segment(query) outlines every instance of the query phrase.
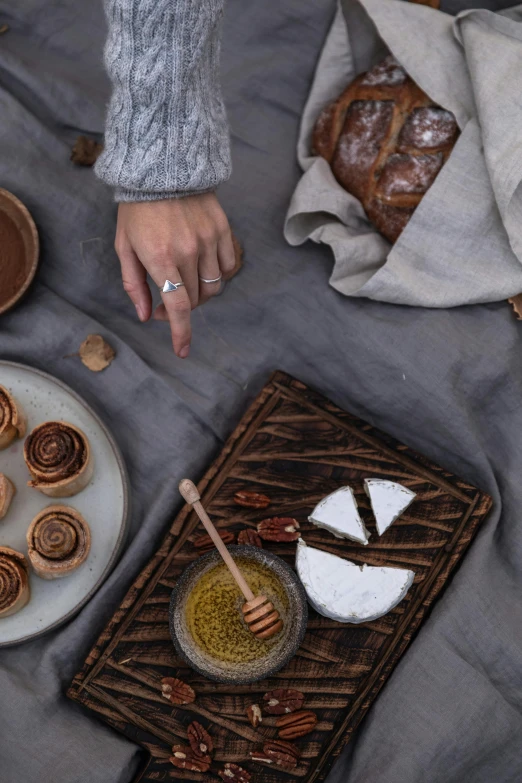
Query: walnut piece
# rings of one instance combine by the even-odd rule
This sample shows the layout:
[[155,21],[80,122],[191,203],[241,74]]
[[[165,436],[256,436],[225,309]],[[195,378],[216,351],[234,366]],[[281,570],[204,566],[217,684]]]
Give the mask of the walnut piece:
[[79,351],[79,355],[82,362],[88,369],[94,372],[100,372],[110,365],[115,357],[115,351],[104,339],[100,334],[90,334],[81,345]]

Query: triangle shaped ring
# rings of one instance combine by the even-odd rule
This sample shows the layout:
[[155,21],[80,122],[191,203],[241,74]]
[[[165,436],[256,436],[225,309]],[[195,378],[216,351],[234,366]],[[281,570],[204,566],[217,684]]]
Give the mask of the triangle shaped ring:
[[184,286],[184,283],[182,281],[175,283],[174,283],[167,279],[164,284],[161,290],[163,293],[167,293],[172,291],[176,291],[179,288]]

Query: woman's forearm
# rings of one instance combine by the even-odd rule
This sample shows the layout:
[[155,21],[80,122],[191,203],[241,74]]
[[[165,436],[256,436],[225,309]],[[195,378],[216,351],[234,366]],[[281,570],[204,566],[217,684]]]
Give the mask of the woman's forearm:
[[115,188],[117,201],[142,201],[207,192],[229,178],[231,169],[228,128],[221,93],[219,77],[220,31],[224,0],[104,0],[109,29],[105,53],[105,62],[112,84],[112,94],[108,109],[104,152],[96,164],[96,175]]

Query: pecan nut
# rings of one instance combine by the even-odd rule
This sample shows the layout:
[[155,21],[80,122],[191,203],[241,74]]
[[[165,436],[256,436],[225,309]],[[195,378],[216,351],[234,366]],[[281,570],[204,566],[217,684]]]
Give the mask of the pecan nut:
[[239,783],[249,783],[251,777],[250,773],[241,767],[233,763],[225,763],[223,769],[217,771],[219,775],[224,781],[236,781]]
[[251,704],[247,709],[247,716],[252,726],[255,728],[262,722],[262,715],[260,706],[257,704]]
[[263,548],[262,540],[258,533],[254,530],[250,528],[245,528],[239,532],[238,537],[238,544],[243,545],[247,545],[256,546],[260,548]]
[[190,746],[193,752],[197,757],[202,758],[212,753],[213,749],[213,743],[211,737],[203,726],[198,721],[193,721],[189,726],[187,732]]
[[176,678],[166,677],[161,680],[161,685],[162,695],[168,700],[175,704],[183,705],[194,702],[196,697],[193,689],[181,680]]
[[265,704],[264,709],[268,714],[281,715],[295,712],[301,709],[304,701],[304,695],[299,691],[292,689],[276,689],[266,693],[263,698]]
[[262,751],[249,751],[251,760],[252,761],[260,763],[269,764],[269,765],[274,764],[274,758],[268,755]]
[[172,748],[172,756],[168,759],[175,767],[197,772],[207,772],[210,767],[211,760],[210,756],[197,757],[192,751],[191,747],[180,745],[174,745]]
[[318,721],[316,714],[312,711],[308,710],[301,710],[290,714],[283,715],[276,720],[276,726],[279,730],[278,734],[280,739],[285,740],[293,740],[312,732]]
[[[208,534],[203,534],[194,539],[193,544],[201,553],[209,551],[214,547],[214,543]],[[222,531],[218,531],[219,536],[225,544],[230,544],[234,542],[235,536],[233,532],[226,530]]]
[[275,764],[283,769],[290,770],[296,768],[300,752],[295,746],[290,743],[277,740],[272,740],[264,743],[263,747],[263,751],[268,757],[273,759]]
[[297,747],[290,742],[274,739],[265,741],[263,747],[263,751],[268,755],[277,751],[283,753],[287,754],[293,757],[297,760],[300,756],[301,752],[298,747]]
[[253,491],[243,490],[235,493],[234,498],[234,503],[245,508],[260,509],[265,509],[270,505],[271,501],[269,497],[263,494]]
[[257,526],[257,530],[260,536],[263,540],[277,542],[293,542],[300,538],[299,524],[296,519],[288,517],[274,517],[260,521]]

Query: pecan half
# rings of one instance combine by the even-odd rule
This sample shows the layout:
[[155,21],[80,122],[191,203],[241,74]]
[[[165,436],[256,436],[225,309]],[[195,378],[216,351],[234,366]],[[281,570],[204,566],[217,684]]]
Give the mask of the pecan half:
[[276,689],[266,693],[263,698],[265,704],[264,709],[268,714],[281,715],[295,712],[301,709],[304,701],[304,695],[299,691],[291,689]]
[[181,705],[191,703],[195,701],[195,692],[190,686],[181,680],[176,678],[166,677],[161,680],[161,685],[162,695],[172,703]]
[[239,783],[249,783],[251,777],[250,773],[241,767],[233,763],[225,763],[223,769],[217,771],[219,775],[224,781],[236,781]]
[[299,525],[298,521],[293,518],[287,517],[273,517],[262,521],[258,523],[257,530],[260,536],[263,540],[277,542],[293,542],[300,538]]
[[278,751],[292,756],[297,760],[300,756],[302,751],[290,742],[274,739],[265,741],[263,747],[263,751],[269,755],[272,752]]
[[210,756],[197,757],[192,751],[191,747],[180,745],[174,745],[172,748],[172,756],[168,759],[175,767],[197,772],[207,772],[210,767],[211,760]]
[[189,726],[187,732],[190,746],[195,755],[201,758],[211,754],[213,750],[213,743],[211,737],[203,726],[198,721],[193,721]]
[[234,503],[245,508],[264,509],[270,505],[271,501],[269,497],[260,493],[253,491],[243,490],[235,493],[234,498]]
[[264,743],[263,747],[263,751],[269,758],[273,758],[276,765],[284,769],[289,770],[294,769],[297,765],[297,763],[300,753],[298,749],[290,743],[277,740],[272,740]]
[[270,764],[274,764],[274,758],[261,751],[249,751],[251,760],[260,763]]
[[251,724],[255,729],[262,721],[262,715],[260,706],[257,704],[251,704],[247,709],[247,715]]
[[238,537],[238,544],[256,546],[260,548],[263,548],[262,540],[258,533],[254,530],[250,528],[245,528],[239,532]]
[[316,714],[312,711],[308,710],[301,710],[291,714],[287,714],[282,716],[276,720],[276,726],[279,730],[278,734],[280,739],[287,740],[295,739],[312,732],[318,721]]
[[[211,550],[214,546],[214,543],[208,534],[203,534],[194,539],[193,544],[195,548],[199,549],[201,553]],[[234,542],[235,536],[233,532],[227,530],[221,531],[219,529],[218,534],[225,544],[229,544]]]

